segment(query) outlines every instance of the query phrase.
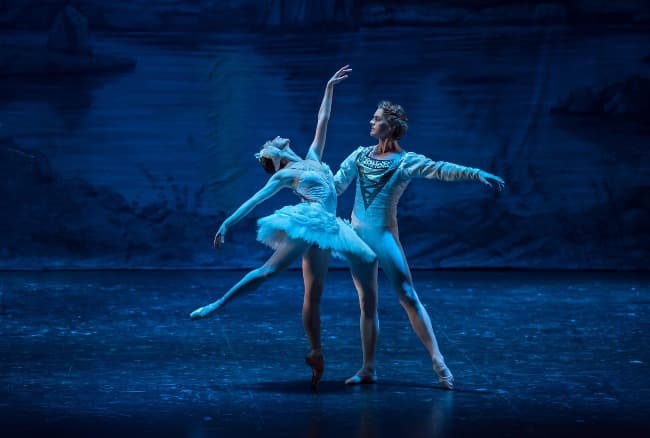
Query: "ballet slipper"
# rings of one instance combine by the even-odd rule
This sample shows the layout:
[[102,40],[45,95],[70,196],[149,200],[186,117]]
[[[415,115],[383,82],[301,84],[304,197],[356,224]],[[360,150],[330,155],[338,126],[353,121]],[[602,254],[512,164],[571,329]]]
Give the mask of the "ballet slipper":
[[353,376],[345,380],[345,384],[348,385],[373,384],[377,382],[377,376],[375,372],[370,372],[361,370]]

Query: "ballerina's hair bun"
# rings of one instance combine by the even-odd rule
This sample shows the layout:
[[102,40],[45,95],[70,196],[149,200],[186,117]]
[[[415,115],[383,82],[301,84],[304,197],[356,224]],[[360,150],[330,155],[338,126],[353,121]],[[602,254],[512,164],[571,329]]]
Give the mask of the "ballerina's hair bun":
[[[255,154],[255,157],[267,173],[274,174],[278,169],[280,165],[280,158],[278,154],[280,151],[278,142],[282,140],[279,136],[271,140],[265,142],[259,152]],[[281,146],[286,146],[286,144]]]
[[274,174],[276,171],[273,162],[270,158],[260,156],[258,159],[261,165],[266,172],[270,174]]

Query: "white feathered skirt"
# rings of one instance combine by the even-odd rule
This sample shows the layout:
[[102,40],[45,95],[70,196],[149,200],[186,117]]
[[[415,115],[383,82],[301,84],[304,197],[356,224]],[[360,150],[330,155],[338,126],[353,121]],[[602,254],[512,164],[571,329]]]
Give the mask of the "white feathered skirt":
[[321,204],[313,202],[305,202],[298,204],[281,208],[270,215],[259,219],[258,224],[257,240],[274,249],[278,248],[286,236],[296,239],[301,239],[309,243],[314,244],[323,249],[330,249],[332,256],[346,260],[345,253],[351,253],[356,255],[364,261],[369,262],[373,261],[376,257],[375,253],[370,248],[356,233],[349,224],[325,209]]

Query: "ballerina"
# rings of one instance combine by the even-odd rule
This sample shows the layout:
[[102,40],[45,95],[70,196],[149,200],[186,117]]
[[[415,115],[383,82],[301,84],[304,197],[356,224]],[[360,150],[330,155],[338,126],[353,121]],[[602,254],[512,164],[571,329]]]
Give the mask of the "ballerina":
[[336,216],[337,196],[331,169],[321,160],[325,144],[327,127],[330,116],[334,86],[347,78],[351,70],[347,64],[337,71],[328,81],[320,108],[314,139],[304,159],[299,156],[291,149],[289,139],[278,137],[266,142],[256,156],[266,171],[272,174],[265,186],[244,203],[221,224],[214,238],[214,245],[217,249],[224,243],[228,230],[263,201],[271,197],[283,188],[292,188],[301,200],[299,204],[284,207],[269,216],[259,219],[257,239],[275,250],[269,259],[260,267],[249,272],[219,299],[192,312],[190,316],[194,319],[204,318],[213,314],[235,298],[254,290],[260,285],[301,257],[305,287],[303,306],[303,322],[311,349],[305,361],[312,369],[312,388],[316,386],[323,374],[324,366],[320,337],[320,300],[330,255],[345,259],[349,262],[354,279],[360,290],[368,290],[370,296],[375,295],[372,270],[366,267],[375,261],[376,255],[357,235],[349,225]]
[[[370,121],[370,135],[378,139],[378,143],[374,146],[358,148],[344,160],[334,178],[337,192],[341,194],[355,178],[357,179],[354,205],[351,220],[353,228],[377,255],[378,262],[397,293],[400,303],[406,312],[413,329],[429,353],[440,384],[447,389],[453,389],[453,375],[446,365],[433,331],[429,315],[419,300],[399,237],[397,219],[397,203],[412,178],[438,179],[448,181],[475,180],[501,190],[505,183],[501,178],[479,169],[467,167],[441,161],[434,161],[422,155],[404,151],[397,142],[408,130],[406,113],[402,107],[382,100]],[[363,367],[353,376],[346,380],[347,384],[373,383],[377,381],[374,362],[378,327],[377,304],[372,302],[361,308],[361,334],[363,354]],[[376,279],[378,267],[375,262],[372,277]],[[373,295],[365,294],[366,301],[373,300]],[[368,313],[367,308],[374,309],[374,313]],[[368,290],[376,290],[376,285]]]

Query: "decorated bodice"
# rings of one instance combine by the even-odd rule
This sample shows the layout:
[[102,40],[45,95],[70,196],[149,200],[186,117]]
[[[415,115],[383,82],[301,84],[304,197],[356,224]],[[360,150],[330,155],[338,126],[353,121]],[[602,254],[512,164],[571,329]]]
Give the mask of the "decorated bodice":
[[292,186],[294,193],[300,198],[302,202],[317,203],[323,206],[326,210],[334,213],[336,210],[337,197],[332,173],[328,165],[322,162],[311,160],[304,160],[299,162],[290,164],[290,168],[295,169],[300,171]]

